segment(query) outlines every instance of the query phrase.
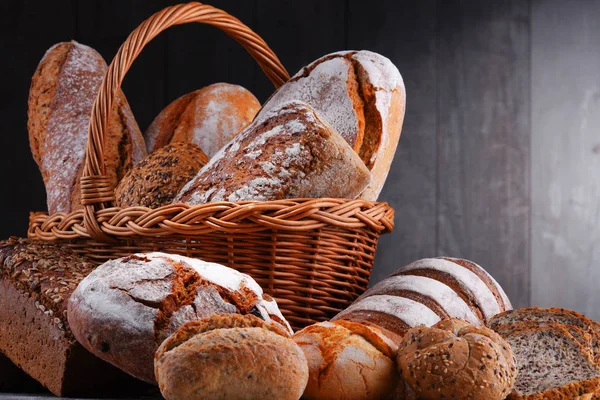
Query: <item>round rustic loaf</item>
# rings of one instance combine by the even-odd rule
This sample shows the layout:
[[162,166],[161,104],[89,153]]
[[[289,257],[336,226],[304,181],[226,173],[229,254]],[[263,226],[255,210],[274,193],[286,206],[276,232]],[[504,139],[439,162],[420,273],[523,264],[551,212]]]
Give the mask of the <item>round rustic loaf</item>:
[[117,207],[142,206],[153,208],[157,208],[171,203],[183,186],[197,174],[201,167],[209,161],[207,157],[198,146],[192,143],[180,142],[173,142],[155,151],[130,170],[115,189],[116,203]]
[[362,192],[370,180],[370,173],[358,156],[335,130],[318,116],[313,108],[303,102],[289,102],[273,109],[255,121],[218,152],[180,192],[174,201],[193,205],[221,201],[238,202],[248,200],[266,201],[290,198],[317,198],[321,197],[354,198]]
[[178,255],[159,253],[133,255],[109,261],[98,267],[79,284],[68,303],[68,321],[75,337],[87,350],[136,377],[151,383],[155,383],[153,364],[154,353],[160,344],[186,322],[209,317],[221,313],[253,314],[269,323],[273,323],[291,334],[291,328],[280,312],[274,300],[262,292],[261,288],[251,277],[224,266]]
[[293,338],[303,351],[308,361],[309,379],[303,398],[325,400],[332,399],[352,399],[357,400],[366,399],[386,399],[393,393],[400,381],[395,364],[397,346],[381,333],[378,329],[354,322],[353,321],[322,322],[307,327],[295,334]]
[[216,83],[178,98],[166,107],[154,120],[145,133],[146,145],[149,153],[169,143],[176,142],[188,142],[195,143],[210,157],[214,156],[217,152],[252,121],[261,107],[260,103],[253,94],[241,86],[225,83]]
[[517,375],[516,360],[509,344],[490,328],[474,326],[464,321],[456,319],[446,319],[431,327],[420,326],[409,330],[400,344],[398,352],[398,368],[404,380],[421,400],[448,399],[479,399],[502,400],[511,392]]
[[[90,47],[72,41],[54,45],[44,55],[33,76],[28,100],[28,127],[31,150],[42,174],[46,188],[48,209],[49,213],[62,212],[69,212],[81,207],[80,194],[80,181],[88,136],[88,127],[92,106],[107,68],[103,57]],[[111,184],[115,186],[130,168],[146,156],[146,152],[143,138],[123,93],[119,91],[108,119],[108,127],[105,140],[104,159]]]
[[292,100],[300,100],[312,106],[350,145],[360,156],[372,174],[372,180],[360,197],[366,200],[376,201],[387,177],[398,144],[404,117],[406,98],[404,84],[400,73],[391,61],[382,55],[368,51],[344,51],[326,55],[303,68],[269,98],[257,117],[262,117],[275,107]]
[[349,307],[337,315],[333,320],[343,319],[365,323],[379,327],[395,341],[400,341],[407,330],[418,325],[431,326],[443,319],[452,318],[459,318],[475,325],[485,324],[494,315],[512,309],[511,303],[498,283],[482,267],[468,260],[444,257],[418,260],[401,268],[393,274],[368,290]]
[[306,359],[302,351],[289,337],[288,333],[252,315],[218,315],[199,321],[188,322],[162,343],[155,355],[155,373],[162,395],[168,400],[267,399],[297,400],[302,395],[308,379],[308,369]]

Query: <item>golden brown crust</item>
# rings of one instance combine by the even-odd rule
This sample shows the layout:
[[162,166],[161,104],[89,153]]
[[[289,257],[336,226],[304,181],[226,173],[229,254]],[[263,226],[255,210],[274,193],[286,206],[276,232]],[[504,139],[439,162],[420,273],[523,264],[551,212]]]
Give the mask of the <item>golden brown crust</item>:
[[199,147],[192,143],[174,142],[155,151],[130,170],[119,183],[115,190],[116,199],[115,203],[118,207],[141,206],[156,208],[171,203],[182,187],[197,174],[200,169],[208,162],[208,158]]
[[253,316],[235,316],[223,315],[189,323],[183,326],[160,346],[155,356],[155,373],[162,394],[167,400],[196,399],[254,398],[296,400],[302,395],[308,378],[308,368],[302,350],[283,332]]
[[335,321],[318,323],[305,328],[294,335],[293,339],[303,350],[308,362],[309,370],[309,379],[303,398],[324,400],[345,398],[352,399],[381,399],[388,398],[395,390],[400,380],[394,364],[397,347],[376,328],[349,321]]
[[422,326],[409,330],[399,348],[398,355],[398,367],[406,383],[421,397],[432,398],[493,399],[502,400],[512,390],[517,374],[515,358],[508,343],[490,329],[483,327],[478,327],[456,319],[442,321],[430,328]]
[[252,121],[260,108],[260,104],[253,94],[241,86],[223,83],[217,83],[192,92],[177,99],[164,109],[156,118],[145,133],[148,151],[152,152],[168,143],[179,142],[191,142],[197,145],[211,157]]

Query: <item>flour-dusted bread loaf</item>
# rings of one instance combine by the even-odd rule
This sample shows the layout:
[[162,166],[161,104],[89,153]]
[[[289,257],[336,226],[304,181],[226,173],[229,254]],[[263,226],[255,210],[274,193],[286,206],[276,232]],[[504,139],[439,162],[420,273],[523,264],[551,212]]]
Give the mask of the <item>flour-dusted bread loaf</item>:
[[71,297],[68,307],[69,322],[75,337],[89,351],[136,377],[150,383],[156,383],[153,368],[153,357],[159,345],[185,323],[223,313],[252,314],[291,333],[291,328],[280,312],[274,300],[263,292],[259,285],[251,277],[224,266],[178,255],[158,253],[134,255],[109,261],[101,265],[81,282]]
[[303,351],[308,361],[309,379],[303,398],[323,400],[333,399],[374,400],[389,398],[400,383],[400,378],[395,365],[397,346],[376,328],[354,322],[341,320],[334,322],[322,322],[311,325],[296,333],[293,338]]
[[321,197],[354,198],[362,192],[370,180],[370,173],[358,156],[346,142],[329,124],[322,120],[313,108],[304,103],[294,101],[276,107],[256,120],[215,155],[203,169],[183,188],[174,201],[193,205],[221,201],[235,202],[249,200],[269,201],[290,198],[317,198]]
[[[67,322],[67,302],[76,286],[93,268],[93,264],[60,245],[14,238],[0,242],[0,351],[16,365],[56,395],[72,397],[99,396],[105,394],[120,395],[141,389],[141,383],[88,352],[76,341]],[[1,369],[0,374],[9,372]]]
[[533,327],[523,327],[506,331],[501,334],[511,346],[516,358],[519,371],[513,392],[509,395],[507,399],[520,400],[571,399],[591,397],[600,388],[600,370],[589,353],[584,349],[570,333],[559,324],[555,323],[548,323],[548,325]]
[[[107,68],[103,57],[90,47],[72,41],[57,44],[48,50],[38,66],[32,79],[29,97],[28,114],[28,126],[31,150],[42,174],[46,188],[48,209],[49,213],[62,212],[69,212],[80,207],[80,189],[79,180],[82,174],[85,151],[88,137],[88,127],[92,106]],[[145,157],[146,152],[143,138],[123,93],[119,91],[109,117],[104,154],[107,173],[114,187],[130,168]]]
[[155,372],[161,392],[166,400],[260,399],[297,400],[302,395],[308,379],[307,361],[301,349],[292,341],[287,332],[252,315],[226,314],[184,324],[179,330],[164,341],[157,351],[155,357]]
[[333,320],[345,319],[365,323],[379,327],[398,342],[409,328],[421,325],[430,326],[446,318],[459,318],[475,325],[480,325],[485,323],[496,314],[512,309],[511,303],[498,283],[480,266],[467,260],[451,258],[432,258],[419,260],[401,268],[393,274],[365,292],[349,307],[337,315]]
[[344,51],[324,56],[303,68],[286,83],[266,102],[258,116],[262,117],[273,108],[291,100],[299,100],[307,103],[316,109],[319,114],[333,126],[360,156],[373,175],[372,180],[360,197],[373,202],[377,199],[387,177],[396,149],[400,135],[404,116],[406,98],[404,84],[400,73],[390,60],[379,54],[368,51]]
[[197,174],[201,167],[208,163],[208,158],[197,145],[187,142],[173,142],[155,151],[130,170],[120,182],[115,191],[116,198],[115,203],[118,207],[141,206],[156,208],[171,203],[183,186]]
[[210,157],[214,156],[217,152],[252,121],[260,109],[260,103],[253,94],[241,86],[225,83],[216,83],[178,98],[166,107],[154,120],[145,133],[146,146],[149,153],[169,143],[176,142],[188,142],[195,143]]
[[398,367],[403,379],[416,394],[419,399],[472,399],[503,400],[512,390],[517,374],[516,362],[509,344],[493,330],[482,326],[475,326],[459,319],[446,319],[431,327],[419,326],[409,330],[400,344],[398,352]]

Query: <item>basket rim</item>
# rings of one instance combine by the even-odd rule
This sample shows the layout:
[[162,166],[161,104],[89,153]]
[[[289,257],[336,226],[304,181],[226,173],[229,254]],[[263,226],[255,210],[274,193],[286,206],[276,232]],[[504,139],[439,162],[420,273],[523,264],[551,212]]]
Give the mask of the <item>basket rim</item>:
[[[132,239],[136,237],[167,237],[178,236],[184,238],[210,233],[248,234],[270,230],[286,232],[306,232],[326,228],[336,228],[345,230],[370,229],[381,234],[391,232],[394,226],[394,209],[386,202],[372,202],[358,199],[320,198],[301,198],[269,201],[217,202],[198,205],[191,205],[180,203],[168,205],[153,209],[147,207],[107,208],[96,211],[94,215],[103,233],[114,240],[119,239]],[[31,212],[27,237],[49,241],[64,239],[90,238],[84,223],[84,209],[68,213],[57,213],[50,215],[44,212]]]

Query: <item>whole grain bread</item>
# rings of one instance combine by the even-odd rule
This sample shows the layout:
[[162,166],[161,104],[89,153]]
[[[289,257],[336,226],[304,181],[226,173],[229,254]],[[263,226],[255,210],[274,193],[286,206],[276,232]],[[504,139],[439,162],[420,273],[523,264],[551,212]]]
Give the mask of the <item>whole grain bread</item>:
[[[103,57],[90,47],[72,41],[54,45],[47,51],[37,68],[32,79],[28,104],[28,126],[31,150],[42,174],[46,188],[48,208],[49,213],[72,211],[80,207],[80,187],[79,182],[83,169],[83,164],[88,136],[88,127],[92,106],[107,68]],[[105,140],[104,156],[107,174],[114,187],[131,167],[145,157],[146,152],[143,138],[123,93],[119,91],[108,119],[108,129]]]
[[155,151],[130,170],[123,178],[115,189],[116,203],[117,207],[143,206],[151,208],[157,208],[171,203],[183,186],[197,174],[201,167],[208,163],[208,158],[197,145],[187,142],[173,142]]
[[153,366],[154,355],[159,345],[186,322],[209,317],[215,314],[226,313],[253,314],[291,333],[291,329],[272,298],[265,294],[252,278],[227,267],[187,257],[161,253],[135,254],[134,255],[109,261],[101,265],[81,282],[71,297],[68,306],[69,323],[77,340],[92,353],[136,377],[150,383],[156,383]]
[[259,399],[297,400],[302,395],[308,379],[308,369],[306,359],[302,351],[290,338],[287,332],[252,315],[225,314],[213,316],[203,320],[188,322],[163,342],[155,354],[155,372],[161,392],[166,400]]
[[273,109],[256,120],[215,155],[180,192],[174,201],[190,204],[200,204],[219,201],[235,202],[249,200],[265,201],[292,198],[317,198],[321,197],[354,198],[360,194],[370,180],[370,173],[357,155],[337,132],[321,119],[313,108],[301,102],[289,102]]
[[517,375],[516,362],[510,347],[503,338],[489,328],[472,325],[459,319],[446,319],[431,327],[420,326],[409,330],[399,346],[397,363],[403,379],[417,395],[418,398],[431,399],[473,399],[502,400],[511,392]]
[[150,153],[169,143],[178,142],[188,142],[196,144],[210,157],[214,156],[217,152],[252,121],[261,107],[260,103],[253,94],[241,86],[225,83],[216,83],[180,97],[167,106],[155,119],[144,134],[148,152]]
[[14,238],[0,242],[0,320],[2,324],[0,331],[0,351],[16,365],[47,388],[57,396],[97,396],[105,394],[120,395],[134,392],[141,389],[144,385],[86,351],[75,339],[67,322],[66,304],[76,286],[93,268],[93,264],[60,245]]
[[512,308],[510,301],[498,283],[481,267],[471,261],[446,257],[419,260],[403,267],[365,292],[350,306],[335,316],[332,320],[351,320],[379,327],[396,342],[400,341],[408,329],[420,325],[432,326],[442,319],[459,318],[475,325],[482,325],[496,314]]
[[562,399],[572,399],[591,394],[597,391],[600,385],[600,369],[596,364],[593,358],[561,324],[550,322],[546,325],[532,327],[522,326],[505,331],[501,334],[511,346],[516,358],[519,371],[513,392],[509,395],[508,399],[521,400]]
[[387,177],[396,149],[400,135],[404,116],[406,98],[404,84],[400,73],[390,60],[379,54],[368,51],[344,51],[326,55],[303,68],[270,97],[257,117],[261,118],[272,109],[288,101],[299,100],[310,104],[342,136],[359,155],[373,175],[373,179],[360,197],[373,202],[377,199]]

